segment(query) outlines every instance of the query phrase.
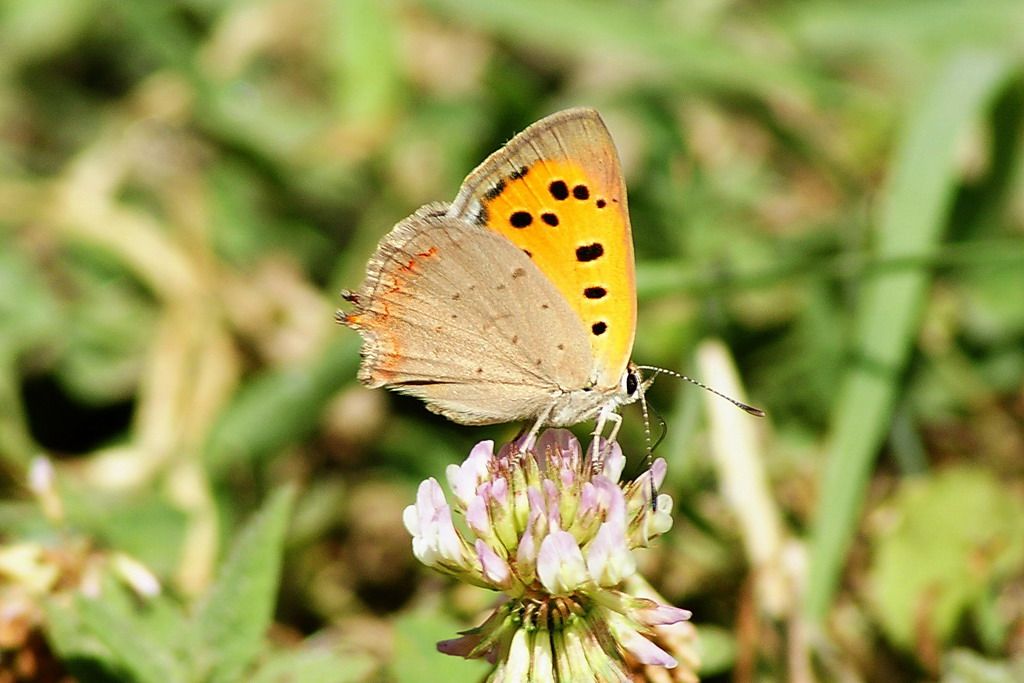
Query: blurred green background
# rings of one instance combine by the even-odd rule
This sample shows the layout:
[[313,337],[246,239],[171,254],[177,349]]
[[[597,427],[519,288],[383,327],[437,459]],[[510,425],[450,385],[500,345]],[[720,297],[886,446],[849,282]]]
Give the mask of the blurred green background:
[[[474,625],[493,596],[448,583],[416,565],[400,517],[421,479],[442,474],[482,438],[507,439],[520,427],[463,428],[433,416],[414,400],[357,387],[358,337],[332,321],[341,288],[358,286],[373,246],[392,225],[425,202],[452,199],[466,173],[519,129],[554,110],[583,104],[599,108],[617,141],[629,190],[641,306],[634,359],[696,375],[769,411],[761,421],[714,402],[694,387],[660,379],[648,399],[666,421],[667,490],[677,503],[676,525],[640,563],[664,597],[695,612],[706,680],[1024,681],[1024,88],[1024,5],[1017,0],[945,0],[837,2],[398,0],[1,0],[0,31],[0,614],[0,651],[0,680],[83,680],[478,680],[481,668],[434,653],[432,643]],[[124,555],[149,567],[165,588],[159,599],[142,600],[109,582]],[[42,454],[56,464],[56,500],[26,488],[30,461]],[[620,442],[640,469],[644,453],[642,420],[630,407]],[[731,385],[725,357],[709,339],[728,347],[744,389]]]

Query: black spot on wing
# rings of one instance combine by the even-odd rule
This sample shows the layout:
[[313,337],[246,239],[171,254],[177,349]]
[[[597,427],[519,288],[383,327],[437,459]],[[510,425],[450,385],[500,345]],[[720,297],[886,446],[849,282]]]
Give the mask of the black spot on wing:
[[485,192],[484,197],[486,201],[492,201],[501,195],[506,188],[506,184],[503,179],[499,179],[497,183]]
[[591,244],[578,247],[575,251],[577,260],[581,262],[589,262],[600,258],[604,253],[603,244],[596,242]]
[[521,229],[527,227],[532,223],[533,219],[532,215],[526,211],[516,211],[509,217],[509,222],[513,227]]

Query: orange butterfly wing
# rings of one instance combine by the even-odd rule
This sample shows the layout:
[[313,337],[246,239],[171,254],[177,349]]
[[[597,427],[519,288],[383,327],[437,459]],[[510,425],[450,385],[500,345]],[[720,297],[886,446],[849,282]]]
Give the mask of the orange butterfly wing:
[[609,133],[596,110],[579,108],[556,113],[528,127],[469,174],[447,214],[487,227],[501,234],[523,250],[555,286],[585,326],[594,359],[593,378],[600,388],[616,387],[629,362],[635,334],[636,320],[635,268],[625,186],[617,153]]

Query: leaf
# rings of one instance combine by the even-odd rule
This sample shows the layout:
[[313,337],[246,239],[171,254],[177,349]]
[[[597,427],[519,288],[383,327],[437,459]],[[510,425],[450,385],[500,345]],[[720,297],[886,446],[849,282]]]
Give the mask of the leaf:
[[984,658],[976,653],[963,649],[957,649],[946,655],[943,660],[943,673],[939,683],[1018,683],[1024,679],[1024,657],[1018,657],[1012,660],[1004,661],[993,660]]
[[3,321],[0,336],[0,407],[0,460],[15,466],[25,467],[38,448],[33,441],[21,404],[23,399],[20,384],[20,356],[28,349],[44,346],[59,334],[61,322],[60,312],[56,302],[28,257],[16,249],[9,248],[6,244],[0,251],[0,321]]
[[61,322],[60,311],[42,276],[27,256],[18,250],[7,247],[0,249],[0,317],[4,322],[3,335],[0,335],[0,348],[5,356],[9,353],[20,352],[43,342],[60,328]]
[[140,369],[144,362],[153,339],[155,314],[151,298],[138,288],[138,280],[127,264],[103,248],[90,244],[75,246],[66,250],[62,261],[62,275],[73,285],[75,296],[67,301],[61,313],[59,341],[61,352],[54,366],[55,377],[70,395],[86,403],[101,404],[124,400],[132,395],[137,388]]
[[486,663],[445,655],[437,651],[436,642],[456,637],[458,631],[465,630],[465,626],[455,622],[448,617],[438,614],[418,613],[403,616],[397,620],[392,668],[395,680],[399,683],[417,683],[424,680],[446,681],[446,683],[475,682],[481,680],[483,672],[487,670]]
[[330,57],[336,83],[335,88],[336,106],[344,119],[360,122],[379,121],[393,115],[396,103],[400,100],[401,84],[401,70],[397,62],[397,25],[393,7],[388,3],[375,2],[371,0],[350,0],[333,4],[327,20],[331,36],[326,52]]
[[795,63],[788,64],[756,57],[711,35],[701,26],[682,22],[671,13],[657,10],[657,5],[615,3],[605,0],[564,0],[555,4],[538,0],[429,0],[426,6],[455,20],[518,42],[541,53],[579,57],[597,53],[647,65],[649,75],[668,73],[687,84],[722,92],[735,91],[750,95],[767,95],[772,88],[786,87],[798,92],[811,83],[824,91],[831,86]]
[[[865,277],[854,328],[853,362],[839,390],[832,422],[830,453],[824,469],[812,540],[806,610],[813,619],[820,621],[827,611],[856,524],[872,462],[888,430],[900,377],[916,337],[930,273],[922,267],[878,272]],[[1011,72],[1006,62],[990,54],[966,53],[952,59],[916,106],[894,161],[887,192],[874,237],[876,256],[880,259],[910,259],[927,256],[941,240],[958,174],[954,154],[957,140],[969,123],[977,118],[1002,87]]]
[[113,673],[125,674],[138,683],[173,683],[188,680],[176,654],[160,644],[136,615],[119,606],[109,590],[104,590],[102,597],[94,599],[78,596],[70,606],[63,606],[52,600],[47,611],[50,640],[64,659],[78,660],[78,665]]
[[273,656],[249,679],[249,683],[344,683],[374,680],[370,678],[377,665],[374,659],[366,654],[305,649],[299,651],[283,653]]
[[186,519],[181,511],[160,498],[152,495],[113,495],[108,492],[98,491],[90,482],[68,477],[60,490],[69,523],[108,546],[129,554],[160,575],[172,574],[178,560],[185,531]]
[[121,668],[119,663],[107,647],[94,635],[84,627],[77,610],[64,599],[51,599],[45,605],[46,618],[45,633],[48,642],[53,650],[70,671],[81,680],[116,681]]
[[737,657],[737,648],[735,635],[729,630],[711,625],[701,625],[698,629],[698,648],[700,664],[700,674],[703,678],[727,673],[735,666]]
[[220,569],[219,575],[195,617],[197,644],[205,681],[231,683],[237,681],[263,646],[265,634],[272,620],[279,579],[283,544],[294,493],[293,488],[287,487],[276,492],[265,505],[248,523],[235,542],[228,558]]
[[881,58],[889,57],[906,59],[907,54],[920,54],[939,49],[951,52],[965,47],[990,46],[1011,46],[1020,41],[1020,33],[1016,29],[1024,19],[1024,6],[1014,0],[991,0],[982,4],[968,0],[946,0],[940,3],[926,2],[797,3],[785,9],[792,18],[792,27],[798,41],[814,47],[815,53],[827,56],[861,51],[870,52]]
[[95,0],[33,0],[26,2],[5,2],[3,8],[3,20],[0,24],[0,42],[3,46],[3,56],[6,68],[13,70],[19,63],[39,61],[63,49],[68,45],[79,39],[80,34],[86,31],[97,7]]
[[908,651],[924,640],[937,640],[940,646],[949,641],[959,620],[970,605],[983,597],[995,580],[1020,570],[1024,561],[1024,501],[1005,492],[994,475],[986,470],[959,468],[917,481],[909,480],[902,485],[885,516],[895,518],[893,525],[877,534],[875,558],[868,578],[872,605],[888,638]]

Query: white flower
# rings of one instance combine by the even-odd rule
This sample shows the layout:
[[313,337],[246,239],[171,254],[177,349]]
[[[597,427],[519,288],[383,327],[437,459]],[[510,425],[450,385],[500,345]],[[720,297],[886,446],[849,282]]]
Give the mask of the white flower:
[[[471,658],[486,657],[496,664],[488,681],[596,680],[627,681],[634,665],[676,666],[676,660],[650,640],[654,627],[688,620],[690,612],[627,593],[621,586],[637,572],[632,552],[671,527],[672,498],[662,493],[652,507],[650,495],[663,482],[667,468],[663,459],[656,460],[649,471],[635,481],[619,484],[626,460],[617,444],[600,441],[596,463],[567,430],[547,430],[525,453],[513,442],[495,455],[490,440],[477,445],[462,465],[450,465],[446,472],[454,503],[450,506],[434,478],[421,483],[415,504],[405,510],[403,522],[413,537],[414,554],[425,564],[470,583],[501,591],[506,597],[482,625],[437,646],[444,653]],[[470,538],[459,532],[453,516],[462,516]]]

